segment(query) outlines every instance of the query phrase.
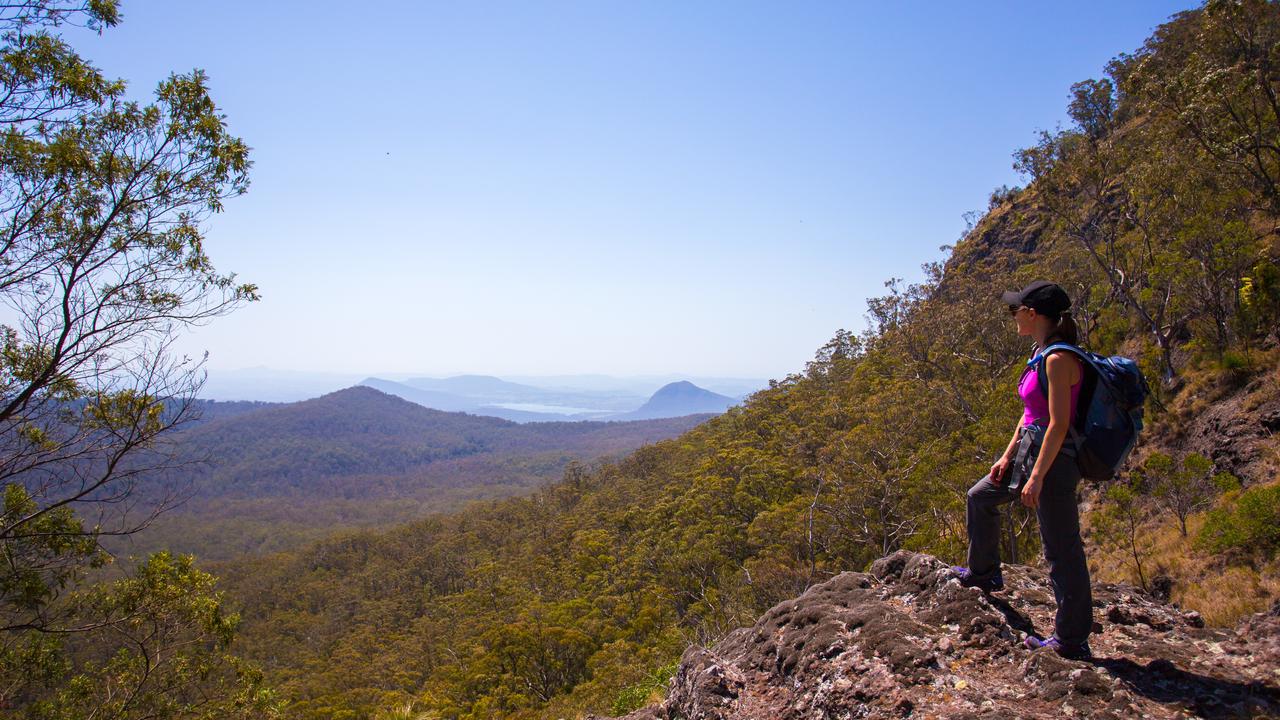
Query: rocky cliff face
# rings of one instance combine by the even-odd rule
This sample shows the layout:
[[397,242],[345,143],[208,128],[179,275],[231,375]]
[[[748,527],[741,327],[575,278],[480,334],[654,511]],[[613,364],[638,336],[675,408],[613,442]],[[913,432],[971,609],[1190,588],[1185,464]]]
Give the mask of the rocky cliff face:
[[[1171,432],[1155,439],[1167,453],[1175,448],[1183,453],[1196,452],[1212,460],[1216,471],[1230,472],[1241,478],[1247,485],[1277,477],[1280,463],[1276,437],[1280,430],[1280,367],[1276,367],[1252,380],[1248,385],[1236,391],[1222,392],[1204,407],[1187,413],[1189,420],[1178,432]],[[1194,396],[1188,404],[1196,408]]]
[[1094,584],[1096,634],[1091,641],[1095,658],[1087,662],[1063,660],[1050,650],[1026,651],[1021,642],[1028,633],[1051,634],[1054,603],[1045,572],[1031,567],[1005,566],[1006,591],[992,595],[960,586],[943,563],[930,556],[901,551],[876,562],[869,573],[844,573],[768,610],[753,627],[739,629],[711,648],[691,647],[686,651],[663,704],[626,715],[626,720],[673,720],[889,718],[961,718],[991,720],[999,718],[1219,718],[1280,716],[1280,612],[1252,616],[1233,631],[1208,629],[1198,615],[1152,602],[1131,586]]

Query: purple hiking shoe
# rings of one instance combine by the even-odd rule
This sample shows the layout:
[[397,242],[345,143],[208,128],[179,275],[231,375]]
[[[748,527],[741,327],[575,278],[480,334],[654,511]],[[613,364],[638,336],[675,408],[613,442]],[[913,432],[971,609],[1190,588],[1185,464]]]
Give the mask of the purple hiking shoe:
[[1064,658],[1076,660],[1087,660],[1093,656],[1087,643],[1079,644],[1070,644],[1064,643],[1055,636],[1052,636],[1046,640],[1042,640],[1034,636],[1028,636],[1024,642],[1026,648],[1033,651],[1042,648],[1050,648],[1060,656]]
[[1001,572],[997,572],[992,578],[986,579],[976,579],[968,568],[961,566],[952,566],[950,569],[964,587],[976,587],[987,593],[999,592],[1004,589],[1004,583]]

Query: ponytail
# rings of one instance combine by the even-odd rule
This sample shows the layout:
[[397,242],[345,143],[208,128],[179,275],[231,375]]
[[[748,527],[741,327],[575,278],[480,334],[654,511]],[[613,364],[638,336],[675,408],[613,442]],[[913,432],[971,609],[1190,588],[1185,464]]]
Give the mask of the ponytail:
[[1078,329],[1069,309],[1064,311],[1060,314],[1054,327],[1049,334],[1049,339],[1057,338],[1071,345],[1079,345]]

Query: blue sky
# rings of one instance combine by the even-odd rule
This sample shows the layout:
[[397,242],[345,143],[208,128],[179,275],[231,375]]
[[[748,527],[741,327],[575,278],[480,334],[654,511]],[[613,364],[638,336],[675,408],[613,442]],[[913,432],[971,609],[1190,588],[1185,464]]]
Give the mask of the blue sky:
[[208,224],[209,251],[218,266],[260,285],[264,299],[189,335],[181,347],[189,352],[209,351],[213,370],[254,366],[330,372],[451,374],[658,373],[776,377],[798,370],[838,328],[863,328],[865,303],[891,277],[913,278],[964,230],[964,212],[984,208],[991,188],[1020,181],[1011,168],[1011,153],[1064,120],[1069,84],[1100,75],[1110,57],[1138,48],[1156,25],[1191,3],[1150,1],[1049,3],[459,2],[326,3],[124,0],[124,23],[100,36],[70,35],[83,54],[142,94],[170,72],[203,67],[231,128],[253,148],[252,186]]

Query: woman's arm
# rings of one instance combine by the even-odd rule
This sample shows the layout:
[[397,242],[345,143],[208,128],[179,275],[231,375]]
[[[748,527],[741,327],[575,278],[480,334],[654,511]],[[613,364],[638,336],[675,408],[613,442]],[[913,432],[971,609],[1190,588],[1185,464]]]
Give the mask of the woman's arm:
[[1079,367],[1073,356],[1063,353],[1053,353],[1046,358],[1045,367],[1048,378],[1049,422],[1038,457],[1022,493],[1022,504],[1033,508],[1037,506],[1043,480],[1064,442],[1070,426],[1071,387],[1078,379]]

